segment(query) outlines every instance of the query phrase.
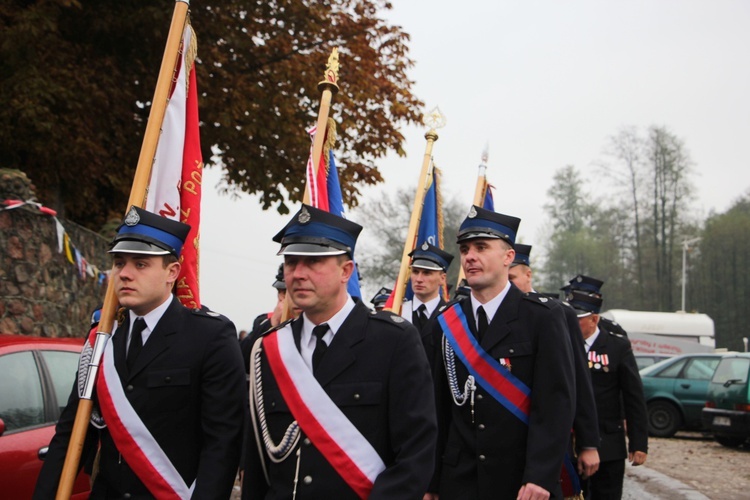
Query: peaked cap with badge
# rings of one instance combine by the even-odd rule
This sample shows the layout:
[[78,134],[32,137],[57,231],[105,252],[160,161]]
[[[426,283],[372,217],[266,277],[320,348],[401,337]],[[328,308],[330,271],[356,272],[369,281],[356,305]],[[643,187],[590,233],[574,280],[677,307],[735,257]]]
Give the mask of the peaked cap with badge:
[[601,288],[604,282],[595,278],[579,274],[570,280],[569,281],[569,290],[574,290],[583,291],[601,296]]
[[373,305],[376,309],[377,307],[384,306],[393,290],[385,287],[381,287],[381,289],[377,291],[374,297],[370,301]]
[[408,256],[412,257],[411,267],[446,272],[454,257],[438,247],[430,244],[425,241],[420,247],[413,250]]
[[125,253],[151,255],[167,255],[171,254],[178,258],[190,230],[190,226],[181,222],[163,217],[136,206],[132,206],[118,229],[117,235],[113,239],[109,253]]
[[301,208],[284,228],[274,236],[273,241],[280,243],[281,247],[277,255],[323,256],[348,255],[352,258],[357,238],[362,229],[360,225],[331,213],[303,204]]
[[513,246],[516,252],[514,260],[509,267],[513,267],[519,265],[525,265],[530,267],[530,255],[532,247],[531,245],[527,245],[518,243]]
[[457,243],[473,239],[481,238],[490,239],[503,239],[512,246],[514,246],[519,224],[521,220],[519,218],[502,214],[476,206],[472,206],[467,216],[460,226],[457,236]]
[[575,290],[571,290],[566,297],[566,301],[575,309],[578,316],[580,318],[588,316],[592,314],[599,314],[601,309],[603,300],[601,298],[583,291]]

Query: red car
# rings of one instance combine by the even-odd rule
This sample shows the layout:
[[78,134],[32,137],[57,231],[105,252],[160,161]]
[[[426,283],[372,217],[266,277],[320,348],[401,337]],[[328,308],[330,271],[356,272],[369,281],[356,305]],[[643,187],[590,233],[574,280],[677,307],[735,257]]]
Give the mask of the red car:
[[[78,360],[84,339],[56,339],[0,334],[0,472],[0,497],[12,499],[26,499],[31,497],[49,443],[54,434],[55,424],[68,399],[78,366]],[[72,499],[86,499],[90,488],[88,475],[81,473],[76,480]]]

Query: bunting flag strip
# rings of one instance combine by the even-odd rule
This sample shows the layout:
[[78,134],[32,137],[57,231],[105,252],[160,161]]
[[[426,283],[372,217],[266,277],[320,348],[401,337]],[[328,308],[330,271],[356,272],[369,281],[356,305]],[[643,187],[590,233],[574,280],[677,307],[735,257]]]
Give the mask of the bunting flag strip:
[[378,475],[385,469],[385,465],[375,449],[330,398],[310,372],[294,343],[290,325],[273,332],[263,338],[263,347],[273,374],[284,399],[303,432],[348,485],[362,498],[367,498]]

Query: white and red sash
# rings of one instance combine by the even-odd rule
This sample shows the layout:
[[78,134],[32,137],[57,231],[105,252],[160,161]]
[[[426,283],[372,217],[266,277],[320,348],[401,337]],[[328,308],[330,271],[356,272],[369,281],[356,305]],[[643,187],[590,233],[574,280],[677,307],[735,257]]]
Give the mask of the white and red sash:
[[291,326],[287,326],[279,330],[273,332],[263,338],[263,347],[272,371],[282,395],[290,410],[302,430],[340,476],[362,498],[367,498],[378,475],[385,469],[385,465],[377,452],[367,440],[335,404],[315,379],[295,346]]
[[115,367],[112,343],[109,342],[104,352],[96,385],[99,406],[110,434],[119,452],[125,459],[128,465],[153,495],[160,499],[183,499],[191,497],[195,484],[188,487],[181,476],[133,408],[125,395],[119,375]]

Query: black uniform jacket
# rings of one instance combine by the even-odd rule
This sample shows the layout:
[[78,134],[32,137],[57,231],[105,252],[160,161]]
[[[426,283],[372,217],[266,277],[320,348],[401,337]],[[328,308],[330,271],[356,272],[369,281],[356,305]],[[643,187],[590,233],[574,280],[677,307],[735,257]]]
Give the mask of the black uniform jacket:
[[576,312],[569,304],[561,301],[555,301],[559,303],[565,318],[573,350],[574,367],[575,373],[576,406],[573,426],[576,452],[584,448],[598,448],[600,444],[600,437],[596,404],[588,366],[583,338]]
[[[245,376],[235,328],[227,318],[206,310],[192,310],[184,307],[173,297],[172,302],[150,335],[138,357],[132,373],[128,373],[125,357],[129,318],[115,331],[106,349],[114,349],[115,364],[129,401],[189,487],[195,481],[194,498],[224,500],[229,497],[235,479],[240,452],[247,400]],[[96,451],[97,442],[101,443],[100,467],[90,498],[153,498],[119,453],[107,429],[99,430],[89,426],[83,457],[91,457]],[[38,480],[34,498],[54,498],[78,406],[78,390],[74,387],[67,406],[62,414]]]
[[434,334],[434,327],[433,323],[435,323],[437,317],[442,311],[447,302],[441,297],[437,305],[433,311],[424,327],[420,332],[422,343],[430,363],[432,365],[435,359],[436,354],[436,350]]
[[[607,354],[609,364],[595,363],[589,368],[596,401],[601,439],[599,454],[602,462],[627,458],[627,450],[647,452],[647,415],[642,384],[630,342],[625,336],[601,330],[591,349],[599,356]],[[623,415],[627,421],[628,447],[626,448]]]
[[[434,465],[436,426],[433,394],[429,366],[415,328],[399,316],[386,312],[375,313],[358,301],[354,308],[333,338],[316,371],[316,378],[333,401],[376,450],[386,467],[376,479],[369,499],[421,499],[427,488]],[[299,459],[294,452],[282,463],[270,462],[264,450],[264,459],[270,471],[271,486],[267,485],[264,479],[254,434],[251,430],[247,435],[246,466],[243,485],[243,499],[292,499],[297,461],[299,465],[296,499],[338,499],[359,498],[308,439],[302,433]],[[278,444],[284,432],[294,419],[282,397],[263,352],[261,358],[262,382],[265,413],[272,441]],[[291,324],[298,345],[303,321],[300,317]]]
[[[481,387],[477,387],[473,409],[470,402],[457,407],[451,395],[442,358],[442,332],[438,322],[436,331],[439,361],[435,363],[436,402],[438,409],[439,435],[438,448],[442,458],[430,489],[439,492],[441,500],[462,499],[515,499],[522,484],[531,482],[551,492],[553,498],[561,495],[559,480],[563,459],[569,440],[575,405],[575,379],[570,341],[562,315],[556,310],[558,306],[536,294],[523,294],[513,284],[491,321],[480,345],[493,359],[506,358],[510,361],[511,373],[531,389],[531,405],[528,425],[507,410]],[[460,302],[472,334],[477,335],[471,302],[468,298]],[[462,391],[469,373],[462,363],[456,358],[456,373],[459,386]]]

